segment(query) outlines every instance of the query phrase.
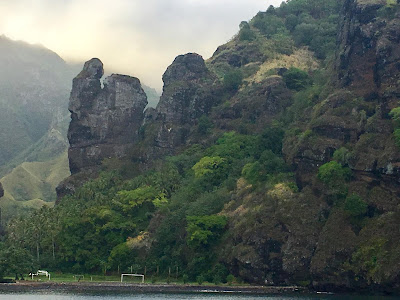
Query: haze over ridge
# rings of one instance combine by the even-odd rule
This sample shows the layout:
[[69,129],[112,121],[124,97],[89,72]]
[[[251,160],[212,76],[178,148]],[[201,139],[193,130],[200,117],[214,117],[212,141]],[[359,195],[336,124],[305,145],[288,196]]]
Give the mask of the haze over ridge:
[[165,69],[177,55],[189,52],[196,52],[207,58],[211,56],[216,47],[229,39],[237,32],[240,21],[249,19],[261,10],[265,10],[270,5],[279,5],[280,0],[213,0],[173,0],[169,1],[151,0],[145,2],[137,0],[116,0],[111,4],[105,0],[65,0],[61,1],[41,0],[34,1],[20,0],[12,1],[0,0],[0,33],[14,39],[41,44],[55,52],[67,61],[85,61],[93,56],[101,58],[109,72],[117,72],[137,76],[144,82],[160,90],[162,86],[161,77]]

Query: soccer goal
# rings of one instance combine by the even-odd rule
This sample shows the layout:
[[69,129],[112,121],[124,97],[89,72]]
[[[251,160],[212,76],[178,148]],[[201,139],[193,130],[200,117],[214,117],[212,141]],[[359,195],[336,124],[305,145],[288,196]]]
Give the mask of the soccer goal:
[[142,278],[142,283],[144,283],[145,277],[144,275],[138,274],[121,274],[121,282],[123,282],[124,275],[125,276],[140,277]]

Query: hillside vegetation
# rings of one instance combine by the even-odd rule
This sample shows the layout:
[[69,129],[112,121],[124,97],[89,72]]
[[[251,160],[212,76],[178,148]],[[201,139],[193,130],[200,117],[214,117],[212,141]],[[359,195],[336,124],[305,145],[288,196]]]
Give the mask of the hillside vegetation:
[[[78,183],[75,192],[62,198],[54,208],[43,207],[29,218],[18,218],[9,223],[3,248],[14,247],[18,256],[24,248],[30,253],[18,269],[26,270],[33,264],[52,270],[80,272],[127,271],[132,266],[137,272],[170,278],[172,270],[178,270],[181,279],[200,282],[245,282],[276,285],[294,284],[328,290],[399,290],[400,269],[399,194],[398,182],[400,155],[398,145],[398,86],[396,69],[398,41],[390,40],[386,34],[399,28],[399,5],[395,2],[378,2],[319,0],[291,0],[277,8],[271,6],[248,22],[242,22],[237,35],[228,43],[219,47],[203,70],[199,58],[192,54],[178,58],[163,77],[166,87],[157,109],[161,112],[167,102],[190,94],[193,84],[199,87],[195,94],[216,100],[208,111],[205,105],[183,117],[167,110],[171,125],[179,117],[179,139],[164,141],[157,127],[159,120],[145,122],[139,131],[141,138],[124,160],[113,158],[104,160],[98,178],[87,181],[84,173],[76,173],[67,184]],[[355,31],[351,21],[361,26],[381,26],[375,35],[361,36],[365,31]],[[182,67],[192,63],[187,82],[179,77]],[[370,86],[359,86],[369,73],[375,72]],[[339,63],[347,58],[367,62],[363,65]],[[367,68],[376,56],[378,68]],[[200,75],[192,74],[193,69],[200,70]],[[343,51],[353,46],[355,51]]]

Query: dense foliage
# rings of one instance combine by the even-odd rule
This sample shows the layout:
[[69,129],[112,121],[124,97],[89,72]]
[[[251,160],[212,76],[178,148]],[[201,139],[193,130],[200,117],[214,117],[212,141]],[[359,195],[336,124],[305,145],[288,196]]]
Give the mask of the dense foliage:
[[[20,272],[38,266],[52,270],[98,273],[134,270],[154,277],[179,277],[185,282],[237,282],[243,279],[253,282],[275,284],[295,283],[306,286],[324,276],[328,278],[380,283],[395,272],[386,269],[398,256],[398,244],[391,238],[398,233],[398,202],[378,185],[378,171],[352,172],[357,156],[367,162],[368,156],[359,155],[367,149],[380,150],[379,145],[368,146],[378,140],[374,128],[375,105],[342,91],[335,91],[329,82],[332,75],[328,66],[333,53],[340,1],[326,0],[290,0],[260,13],[249,22],[242,22],[237,36],[217,52],[219,60],[210,61],[209,67],[219,78],[221,101],[195,121],[190,129],[190,142],[179,150],[177,155],[162,158],[145,167],[134,157],[118,162],[123,168],[112,166],[115,160],[103,162],[104,172],[78,189],[74,195],[65,197],[54,209],[44,208],[27,218],[14,219],[7,227],[7,236],[0,253],[18,260],[24,255],[23,263],[12,268],[8,265],[0,266],[8,272]],[[396,107],[390,114],[393,120],[395,139],[400,133],[400,111]],[[294,66],[274,64],[280,59],[284,62],[296,62]],[[360,144],[353,142],[361,133]],[[144,137],[153,128],[145,128]],[[372,169],[380,162],[371,162]],[[357,179],[366,177],[366,182]]]
[[[77,272],[100,272],[106,268],[114,271],[128,269],[131,265],[141,270],[157,271],[165,274],[169,268],[180,268],[192,281],[201,275],[207,280],[225,281],[228,273],[225,267],[219,264],[217,256],[213,255],[212,249],[218,248],[221,239],[226,229],[227,217],[219,214],[229,199],[229,191],[235,187],[235,182],[242,174],[250,172],[250,181],[263,182],[282,180],[282,174],[288,173],[286,177],[290,179],[288,168],[279,156],[284,132],[277,128],[269,128],[261,135],[241,135],[234,132],[224,133],[215,144],[205,148],[195,145],[180,155],[169,158],[157,168],[132,179],[124,178],[117,172],[104,172],[98,179],[88,182],[73,195],[67,197],[53,209],[43,208],[28,218],[15,219],[9,224],[7,245],[23,251],[30,250],[35,258],[34,262],[42,267]],[[21,265],[18,272],[26,272]],[[218,268],[217,277],[213,275]]]

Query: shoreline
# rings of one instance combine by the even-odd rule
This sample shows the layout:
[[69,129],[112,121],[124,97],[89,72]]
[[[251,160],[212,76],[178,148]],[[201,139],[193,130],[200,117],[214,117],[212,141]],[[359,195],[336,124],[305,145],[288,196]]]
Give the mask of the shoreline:
[[203,285],[187,285],[165,284],[138,284],[114,282],[28,282],[30,281],[23,282],[21,281],[16,283],[8,283],[0,284],[0,293],[9,292],[15,293],[36,292],[48,292],[55,293],[59,292],[90,293],[102,292],[139,293],[211,293],[222,294],[226,293],[233,294],[283,294],[304,293],[308,292],[308,289],[296,286],[225,286]]

